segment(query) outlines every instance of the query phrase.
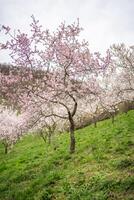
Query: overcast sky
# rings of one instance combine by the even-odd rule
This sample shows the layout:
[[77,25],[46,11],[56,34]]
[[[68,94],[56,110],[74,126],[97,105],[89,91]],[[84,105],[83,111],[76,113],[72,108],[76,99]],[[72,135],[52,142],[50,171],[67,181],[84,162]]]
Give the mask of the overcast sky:
[[[129,45],[134,45],[134,0],[0,0],[0,24],[8,25],[14,29],[21,29],[27,32],[31,19],[30,17],[33,13],[36,18],[40,20],[41,24],[46,28],[53,30],[58,26],[61,22],[66,21],[67,24],[74,22],[78,17],[80,20],[80,24],[84,29],[81,35],[84,39],[88,40],[90,47],[92,51],[99,51],[103,53],[111,44],[115,43],[119,43],[123,42]],[[10,62],[9,58],[5,52],[0,53],[0,62]],[[0,35],[0,41],[3,41],[4,37]]]

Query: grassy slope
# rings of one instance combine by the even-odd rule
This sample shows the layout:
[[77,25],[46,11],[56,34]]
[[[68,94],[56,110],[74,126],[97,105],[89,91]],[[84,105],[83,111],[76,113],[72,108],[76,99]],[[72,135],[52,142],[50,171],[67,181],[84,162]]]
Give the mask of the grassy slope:
[[107,200],[105,199],[114,200],[118,199],[125,200],[130,200],[134,199],[134,159],[133,155],[134,145],[134,123],[134,111],[129,111],[128,114],[119,115],[116,117],[116,121],[114,125],[111,124],[111,120],[108,120],[98,123],[98,127],[89,126],[83,129],[76,131],[77,146],[76,153],[70,156],[68,152],[69,135],[67,133],[62,135],[55,140],[55,144],[54,145],[58,147],[55,151],[53,146],[49,146],[44,143],[42,139],[36,136],[27,136],[17,144],[8,155],[4,155],[2,144],[0,147],[0,200],[47,200],[51,199],[64,200]]

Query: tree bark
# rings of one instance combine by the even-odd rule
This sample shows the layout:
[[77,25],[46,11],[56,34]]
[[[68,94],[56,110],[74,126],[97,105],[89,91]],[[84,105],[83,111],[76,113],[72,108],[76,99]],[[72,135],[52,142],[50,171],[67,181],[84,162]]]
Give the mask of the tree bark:
[[72,112],[71,112],[67,106],[65,104],[61,103],[61,105],[62,105],[67,109],[68,115],[68,120],[70,124],[70,128],[69,126],[70,132],[69,130],[70,134],[70,152],[71,154],[75,152],[75,142],[76,144],[75,139],[75,133],[74,135],[75,131],[75,124],[73,118],[76,112],[77,108],[77,104],[76,100],[73,96],[73,95],[68,93],[68,94],[73,101],[74,102],[74,106]]
[[96,129],[97,126],[97,120],[94,116],[93,119],[94,126]]
[[75,152],[75,141],[74,130],[72,129],[70,129],[70,152],[71,154]]
[[112,123],[113,125],[115,120],[114,119],[114,115],[112,115]]
[[48,135],[48,142],[50,146],[51,143],[51,132],[49,132]]
[[97,126],[97,122],[95,120],[94,125],[95,129]]
[[43,132],[40,132],[40,135],[44,142],[46,143],[46,136],[43,135]]
[[70,128],[70,152],[71,154],[75,152],[75,137],[74,133],[75,127],[73,118],[70,112],[69,116]]
[[6,155],[8,152],[8,145],[6,144],[4,144],[5,152]]

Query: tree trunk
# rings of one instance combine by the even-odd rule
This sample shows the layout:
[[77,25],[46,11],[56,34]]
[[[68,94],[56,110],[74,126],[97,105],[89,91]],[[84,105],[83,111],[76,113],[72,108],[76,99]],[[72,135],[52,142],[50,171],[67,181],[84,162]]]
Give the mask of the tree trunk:
[[6,144],[4,144],[5,150],[5,154],[9,153],[8,152],[8,145]]
[[69,96],[73,99],[74,103],[74,107],[72,113],[70,111],[66,105],[66,108],[68,112],[68,118],[70,125],[70,152],[71,154],[75,152],[75,133],[74,135],[75,129],[75,124],[73,118],[76,112],[77,108],[77,103],[75,99],[72,95],[69,94]]
[[51,132],[49,132],[48,135],[48,142],[50,146],[51,143]]
[[94,125],[95,129],[97,126],[97,122],[95,120]]
[[97,126],[97,120],[94,116],[93,119],[94,126],[96,129]]
[[112,115],[112,124],[114,124],[114,115]]
[[75,127],[73,118],[70,114],[69,118],[70,126],[70,152],[71,154],[75,152],[75,137],[74,133]]
[[46,143],[46,136],[43,135],[43,132],[40,132],[40,135],[44,142]]

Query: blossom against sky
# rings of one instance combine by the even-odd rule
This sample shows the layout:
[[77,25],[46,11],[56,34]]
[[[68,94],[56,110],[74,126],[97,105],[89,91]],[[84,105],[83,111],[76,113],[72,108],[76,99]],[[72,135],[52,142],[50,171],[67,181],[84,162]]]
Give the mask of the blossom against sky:
[[[82,38],[88,40],[91,50],[95,51],[99,51],[103,53],[108,47],[114,43],[119,43],[123,42],[129,45],[134,45],[134,0],[72,0],[12,0],[0,0],[1,9],[0,20],[0,24],[8,25],[14,29],[20,29],[27,32],[29,31],[29,25],[31,22],[30,16],[33,14],[38,19],[45,29],[48,28],[52,30],[56,29],[59,24],[64,21],[69,24],[74,22],[78,17],[80,20],[80,24],[84,29],[81,35]],[[11,61],[5,52],[0,52],[0,62],[6,62]],[[0,34],[0,41],[4,41],[4,36]]]

